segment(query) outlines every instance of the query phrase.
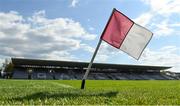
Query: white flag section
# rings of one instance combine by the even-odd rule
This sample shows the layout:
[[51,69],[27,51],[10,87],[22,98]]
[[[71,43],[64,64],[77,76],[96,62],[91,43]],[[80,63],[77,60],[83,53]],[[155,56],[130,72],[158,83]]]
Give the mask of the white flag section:
[[151,39],[153,34],[153,33],[141,26],[136,24],[135,22],[127,34],[123,42],[120,47],[121,50],[128,54],[136,59],[139,59],[140,57],[140,56],[147,45]]

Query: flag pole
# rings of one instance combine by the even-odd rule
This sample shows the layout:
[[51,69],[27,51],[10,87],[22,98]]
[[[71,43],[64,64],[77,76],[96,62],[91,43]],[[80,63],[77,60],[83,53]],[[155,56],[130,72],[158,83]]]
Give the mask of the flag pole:
[[[89,64],[85,74],[83,77],[81,85],[81,89],[84,89],[85,85],[85,82],[90,71],[92,65],[95,57],[100,46],[102,41],[101,37],[100,39],[94,53],[92,58],[91,59],[90,63]],[[101,36],[105,33],[105,29],[106,30],[112,16],[114,11],[116,10],[114,7],[110,17],[109,18],[109,19],[105,27]]]
[[85,75],[83,77],[81,85],[81,89],[84,89],[85,85],[85,80],[86,80],[89,73],[94,60],[99,48],[102,41],[102,39],[100,39],[94,53],[92,58],[91,59],[91,60],[86,71]]

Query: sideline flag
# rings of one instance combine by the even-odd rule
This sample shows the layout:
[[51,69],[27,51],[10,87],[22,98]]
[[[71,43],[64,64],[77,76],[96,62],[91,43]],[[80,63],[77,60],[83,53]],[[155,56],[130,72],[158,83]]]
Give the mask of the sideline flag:
[[140,57],[147,44],[148,44],[152,37],[153,33],[148,30],[145,28],[135,23],[130,19],[118,10],[114,9],[112,14],[108,22],[102,35],[101,34],[101,39],[113,46],[121,50],[138,60]]
[[121,50],[138,60],[143,51],[150,40],[151,40],[153,33],[148,30],[145,28],[135,23],[130,19],[126,16],[117,10],[115,9],[113,9],[113,11],[105,28],[103,32],[93,55],[87,69],[85,74],[83,77],[81,85],[81,89],[84,89],[86,80],[89,73],[94,60],[100,46],[102,41],[103,40],[113,46]]

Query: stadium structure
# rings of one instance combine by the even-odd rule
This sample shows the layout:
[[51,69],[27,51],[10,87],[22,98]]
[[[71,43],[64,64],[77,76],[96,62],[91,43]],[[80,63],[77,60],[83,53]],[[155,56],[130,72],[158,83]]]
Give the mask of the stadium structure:
[[[47,79],[68,80],[81,80],[87,68],[88,64],[88,63],[84,62],[64,61],[45,60],[31,59],[15,58],[11,58],[10,60],[5,62],[1,71],[1,74],[3,78],[22,79]],[[166,74],[164,70],[170,69],[172,67],[158,66],[154,66],[136,65],[132,65],[114,64],[94,63],[93,64],[91,70],[88,76],[88,79],[99,80],[171,80],[176,79],[176,78]]]

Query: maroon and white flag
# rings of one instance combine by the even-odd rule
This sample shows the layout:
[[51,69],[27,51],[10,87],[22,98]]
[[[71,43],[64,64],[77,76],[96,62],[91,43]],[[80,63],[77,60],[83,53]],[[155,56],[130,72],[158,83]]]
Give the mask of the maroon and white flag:
[[151,40],[153,33],[151,32],[147,29],[135,23],[130,19],[126,16],[120,12],[118,10],[114,9],[112,14],[109,20],[101,37],[101,39],[113,46],[123,51],[136,59],[139,59],[140,57],[140,56],[150,40]]

